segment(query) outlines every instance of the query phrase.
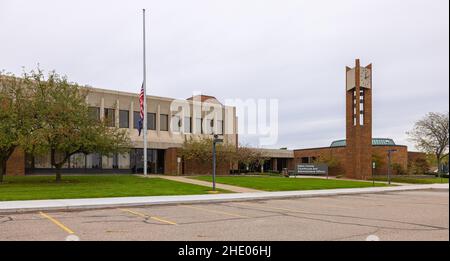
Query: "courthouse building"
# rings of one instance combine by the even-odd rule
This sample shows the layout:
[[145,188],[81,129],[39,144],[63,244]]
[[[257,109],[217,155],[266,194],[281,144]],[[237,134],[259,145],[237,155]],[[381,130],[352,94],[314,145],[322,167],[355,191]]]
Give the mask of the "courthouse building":
[[[388,151],[392,151],[391,163],[399,169],[406,171],[411,163],[424,157],[424,153],[409,152],[406,146],[396,144],[391,138],[372,138],[372,64],[363,67],[357,58],[354,68],[346,67],[345,95],[346,99],[346,139],[331,142],[331,146],[291,150],[259,149],[266,159],[264,165],[256,167],[256,172],[262,168],[266,171],[279,172],[286,170],[296,170],[296,165],[331,160],[337,165],[330,168],[330,175],[344,175],[349,178],[366,179],[372,175],[372,159],[376,158],[383,163],[376,167],[375,174],[387,174],[387,165]],[[224,142],[238,146],[236,108],[222,105],[217,99],[211,96],[200,95],[184,100],[151,96],[147,97],[148,109],[148,173],[186,175],[211,173],[211,164],[184,161],[179,158],[179,150],[186,139],[198,137],[212,137],[213,133],[223,136]],[[139,103],[138,94],[93,88],[89,88],[90,92],[87,99],[92,117],[99,119],[106,119],[113,125],[127,130],[133,144],[128,153],[114,155],[110,157],[98,154],[74,154],[63,168],[63,172],[74,173],[142,173],[143,163],[143,137],[138,135]],[[20,175],[52,172],[49,155],[33,156],[27,155],[17,148],[7,163],[7,174]],[[225,164],[218,164],[218,174],[228,174],[238,168],[236,163]]]
[[[199,174],[211,172],[210,164],[204,166],[197,162],[190,162],[180,161],[178,151],[186,139],[195,138],[210,137],[214,134],[219,134],[225,142],[237,146],[238,142],[236,114],[235,107],[224,106],[213,96],[200,95],[183,100],[152,96],[147,96],[148,112],[147,123],[148,172],[155,174]],[[118,154],[107,156],[96,153],[86,155],[81,153],[72,156],[63,167],[62,173],[143,173],[143,136],[138,134],[139,109],[139,99],[138,94],[94,88],[89,88],[87,99],[91,116],[98,119],[107,119],[110,124],[126,130],[132,142],[132,146],[128,153]],[[25,154],[19,147],[7,162],[7,175],[15,175],[52,173],[52,167],[50,163],[50,154],[35,156]],[[219,173],[228,174],[232,166],[218,165]]]

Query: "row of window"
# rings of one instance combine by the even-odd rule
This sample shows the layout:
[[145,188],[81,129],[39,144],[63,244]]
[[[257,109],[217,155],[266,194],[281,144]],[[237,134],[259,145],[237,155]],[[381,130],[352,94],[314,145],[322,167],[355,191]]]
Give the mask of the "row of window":
[[[133,170],[133,172],[142,172],[143,166],[143,149],[131,149],[130,152],[118,154],[117,153],[110,156],[104,156],[98,153],[85,154],[81,153],[72,155],[62,167],[64,169],[106,169]],[[147,149],[148,173],[164,173],[164,150],[158,149]],[[50,153],[34,156],[26,153],[26,169],[31,170],[48,169],[52,168]],[[59,154],[55,156],[59,158],[63,156]]]
[[[182,122],[179,116],[172,116],[172,130],[175,132],[180,132],[183,126],[184,133],[193,133],[192,126],[192,117],[184,117],[184,122]],[[214,130],[214,120],[208,120],[204,129],[203,126],[203,118],[195,118],[197,127],[194,133],[205,134],[213,134]],[[119,110],[119,128],[129,128],[129,110]],[[105,108],[104,111],[104,118],[108,125],[108,126],[113,127],[115,126],[115,109]],[[156,130],[156,113],[147,113],[147,129],[152,130]],[[160,114],[160,131],[169,131],[169,118],[167,114]],[[100,120],[100,108],[96,107],[89,107],[89,111],[90,115],[93,119]],[[133,128],[138,129],[139,126],[140,112],[134,110],[133,115]],[[217,126],[218,134],[223,134],[224,126],[222,120],[217,120]]]

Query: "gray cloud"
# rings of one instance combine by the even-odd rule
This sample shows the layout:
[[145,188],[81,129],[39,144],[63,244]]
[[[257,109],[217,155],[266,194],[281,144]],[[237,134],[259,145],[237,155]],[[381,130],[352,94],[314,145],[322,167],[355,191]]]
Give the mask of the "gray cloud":
[[[214,1],[208,0],[174,1],[49,1],[0,0],[0,68],[19,74],[22,67],[33,68],[39,62],[44,69],[55,69],[77,82],[102,88],[138,92],[142,77],[141,8],[149,9],[148,28],[149,93],[156,95],[183,98],[189,97],[196,90],[215,96],[222,100],[229,98],[277,98],[280,102],[280,138],[275,147],[286,146],[292,148],[326,146],[334,139],[345,137],[344,92],[345,66],[352,66],[355,58],[361,58],[362,64],[373,63],[374,69],[373,101],[374,105],[373,136],[394,138],[397,143],[409,145],[404,132],[411,128],[414,122],[428,111],[448,111],[449,77],[449,17],[447,0],[421,1],[384,0],[254,1]],[[244,143],[256,143],[253,137],[240,137]]]

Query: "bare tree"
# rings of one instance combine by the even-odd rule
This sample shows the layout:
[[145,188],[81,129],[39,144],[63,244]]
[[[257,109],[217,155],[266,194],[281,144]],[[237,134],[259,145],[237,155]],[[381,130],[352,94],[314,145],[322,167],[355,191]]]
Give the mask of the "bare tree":
[[441,171],[441,161],[448,155],[449,151],[449,112],[443,113],[430,112],[423,118],[415,123],[413,130],[407,133],[409,136],[411,141],[415,143],[417,149],[435,155],[437,162],[439,176]]

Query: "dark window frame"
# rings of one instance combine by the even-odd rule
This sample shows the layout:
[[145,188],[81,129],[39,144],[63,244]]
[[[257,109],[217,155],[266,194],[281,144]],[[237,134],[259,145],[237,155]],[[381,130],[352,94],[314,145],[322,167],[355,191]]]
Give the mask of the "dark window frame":
[[104,119],[109,127],[115,127],[116,124],[115,123],[116,118],[115,115],[115,109],[111,108],[104,108]]
[[[160,114],[160,131],[169,131],[169,115],[167,114]],[[167,123],[163,125],[163,118],[165,118],[165,123]]]
[[[183,120],[183,129],[185,133],[192,133],[192,117],[186,116],[185,116]],[[189,122],[189,124],[185,124],[188,122]]]
[[[129,118],[130,120],[129,110],[119,110],[119,128],[129,128]],[[126,121],[124,120],[123,119],[122,115],[126,115]]]

